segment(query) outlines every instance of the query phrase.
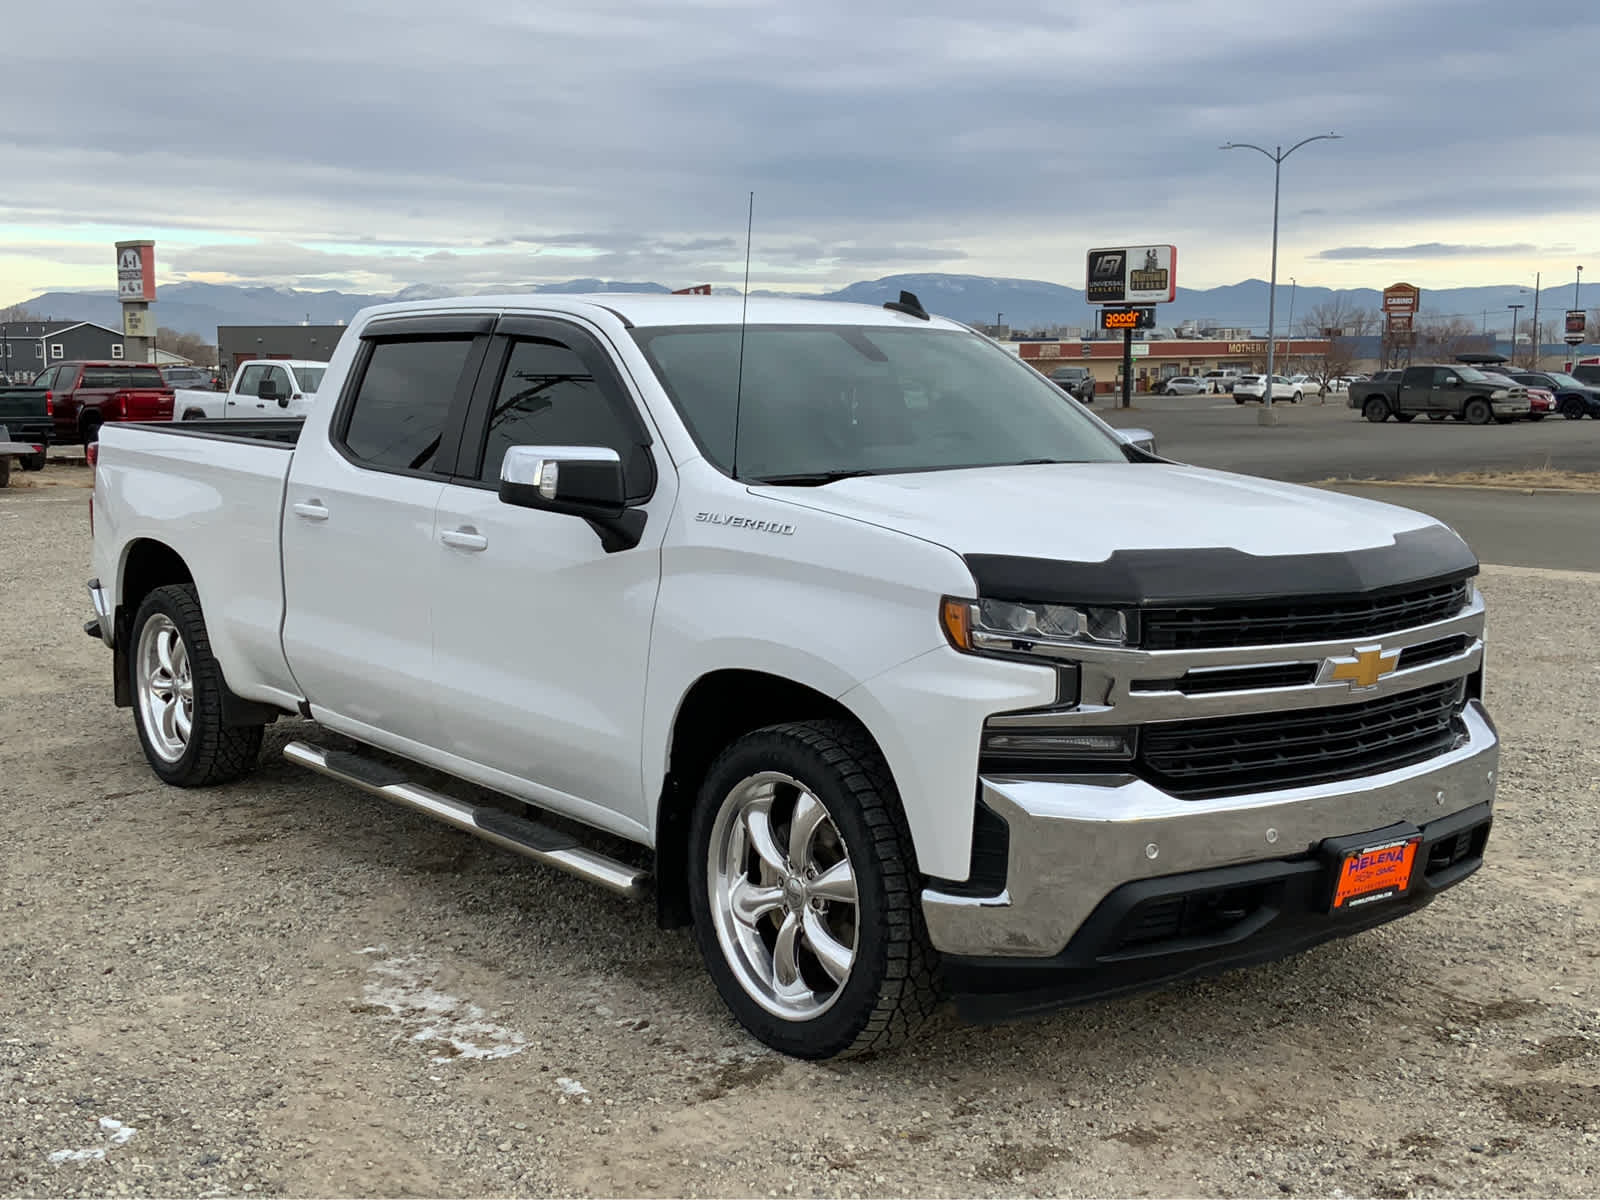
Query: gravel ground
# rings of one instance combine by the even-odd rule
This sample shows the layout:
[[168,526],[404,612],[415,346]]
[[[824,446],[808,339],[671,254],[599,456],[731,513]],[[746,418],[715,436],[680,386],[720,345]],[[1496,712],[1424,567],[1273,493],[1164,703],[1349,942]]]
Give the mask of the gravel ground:
[[0,702],[0,784],[5,822],[0,888],[0,1193],[19,1195],[1107,1195],[1592,1195],[1600,1178],[1600,786],[1600,755],[1587,722],[1600,704],[1592,623],[1597,575],[1491,568],[1493,706],[1507,742],[1496,827],[1484,871],[1416,917],[1280,964],[1002,1028],[951,1028],[904,1052],[842,1065],[806,1065],[767,1054],[726,1017],[684,932],[658,932],[648,911],[281,762],[282,743],[312,731],[296,720],[272,727],[259,775],[226,789],[181,791],[158,786],[142,760],[129,713],[112,708],[105,650],[81,634],[88,541],[82,490],[46,486],[0,493],[0,643],[9,679]]

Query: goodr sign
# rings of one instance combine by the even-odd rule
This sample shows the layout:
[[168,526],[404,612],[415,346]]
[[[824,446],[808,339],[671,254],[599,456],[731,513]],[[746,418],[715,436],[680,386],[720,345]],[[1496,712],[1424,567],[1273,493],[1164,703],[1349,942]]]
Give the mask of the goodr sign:
[[1173,244],[1090,249],[1087,260],[1086,298],[1090,304],[1152,304],[1176,300],[1176,248]]

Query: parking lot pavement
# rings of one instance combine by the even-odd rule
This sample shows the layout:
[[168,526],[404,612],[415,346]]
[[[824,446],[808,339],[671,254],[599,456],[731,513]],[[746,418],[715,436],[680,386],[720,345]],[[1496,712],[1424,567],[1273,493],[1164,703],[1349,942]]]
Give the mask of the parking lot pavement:
[[1227,396],[1138,397],[1133,410],[1119,410],[1098,397],[1093,410],[1112,425],[1145,427],[1155,432],[1160,453],[1186,463],[1296,482],[1309,482],[1333,478],[1396,478],[1425,473],[1488,469],[1526,470],[1544,467],[1600,473],[1600,421],[1555,419],[1474,428],[1457,422],[1368,423],[1347,407],[1341,394],[1327,403],[1275,404],[1279,425],[1259,426],[1257,404],[1235,405]]
[[1466,539],[1483,563],[1600,572],[1600,493],[1538,494],[1528,495],[1518,491],[1447,487],[1362,486],[1338,483],[1333,490],[1425,512],[1448,524]]
[[1497,815],[1485,869],[1415,917],[1280,963],[1000,1028],[948,1028],[901,1052],[839,1065],[779,1059],[741,1034],[721,1006],[686,934],[656,930],[650,912],[282,761],[289,737],[329,738],[297,719],[272,727],[258,774],[228,787],[184,791],[159,786],[144,763],[128,712],[111,707],[108,653],[82,633],[88,536],[83,492],[43,488],[0,493],[0,631],[8,682],[0,697],[0,913],[0,1193],[14,1195],[979,1195],[1585,1195],[1600,1176],[1600,787],[1596,626],[1566,617],[1592,610],[1596,576],[1493,567],[1484,572],[1494,650],[1488,690],[1505,744]]

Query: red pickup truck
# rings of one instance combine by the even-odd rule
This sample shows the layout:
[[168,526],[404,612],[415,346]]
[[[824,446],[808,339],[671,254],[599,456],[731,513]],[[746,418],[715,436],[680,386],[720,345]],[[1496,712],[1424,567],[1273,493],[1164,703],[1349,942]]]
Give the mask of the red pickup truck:
[[98,440],[99,427],[106,422],[171,420],[174,400],[173,392],[156,366],[118,362],[79,361],[62,363],[46,369],[34,381],[34,387],[47,388],[47,400],[53,408],[56,441],[87,443]]

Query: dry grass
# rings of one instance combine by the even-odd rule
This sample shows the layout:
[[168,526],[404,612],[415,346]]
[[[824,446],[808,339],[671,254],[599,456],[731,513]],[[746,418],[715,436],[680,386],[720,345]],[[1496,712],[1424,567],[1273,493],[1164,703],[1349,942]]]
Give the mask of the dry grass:
[[1329,482],[1353,482],[1450,486],[1497,487],[1512,489],[1537,489],[1600,493],[1600,474],[1541,467],[1516,470],[1476,470],[1453,473],[1425,473],[1387,480],[1349,480]]

